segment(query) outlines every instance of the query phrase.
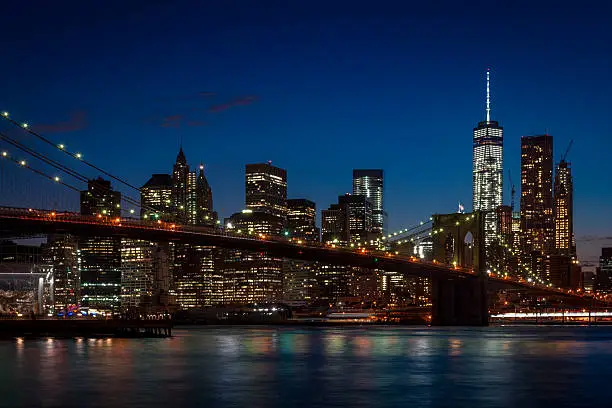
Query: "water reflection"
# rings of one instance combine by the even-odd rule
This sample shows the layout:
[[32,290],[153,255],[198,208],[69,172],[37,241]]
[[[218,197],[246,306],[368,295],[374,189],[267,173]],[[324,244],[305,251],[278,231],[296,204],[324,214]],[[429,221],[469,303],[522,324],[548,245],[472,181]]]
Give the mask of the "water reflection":
[[126,340],[118,339],[59,339],[26,340],[20,338],[0,343],[0,357],[3,362],[0,379],[4,391],[0,406],[88,406],[92,407],[245,406],[265,407],[308,406],[405,406],[446,407],[508,406],[608,406],[606,381],[612,366],[612,328],[583,329],[525,328],[491,328],[472,330],[392,328],[388,329],[345,328],[341,329],[235,328],[226,327],[177,330],[173,339]]

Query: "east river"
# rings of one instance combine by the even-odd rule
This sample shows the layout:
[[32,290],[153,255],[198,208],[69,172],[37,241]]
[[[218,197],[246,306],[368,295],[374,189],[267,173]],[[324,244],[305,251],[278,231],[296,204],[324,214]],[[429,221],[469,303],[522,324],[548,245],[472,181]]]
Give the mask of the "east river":
[[612,405],[612,327],[493,327],[472,329],[396,328],[195,327],[174,330],[174,337],[166,339],[70,339],[14,340],[0,341],[0,407],[167,407],[407,407],[584,407]]

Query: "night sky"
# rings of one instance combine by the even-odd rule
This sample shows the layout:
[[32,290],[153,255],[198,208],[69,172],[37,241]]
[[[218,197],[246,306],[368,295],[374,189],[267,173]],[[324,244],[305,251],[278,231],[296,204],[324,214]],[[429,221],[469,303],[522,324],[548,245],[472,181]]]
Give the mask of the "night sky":
[[[612,236],[611,183],[612,124],[610,120],[612,85],[612,7],[605,2],[491,1],[486,2],[394,1],[137,1],[125,1],[16,1],[3,4],[0,22],[2,49],[0,108],[72,150],[82,152],[87,159],[139,186],[153,173],[170,172],[181,141],[191,166],[205,162],[217,212],[226,217],[244,207],[244,164],[269,161],[288,170],[288,196],[312,198],[321,210],[351,189],[352,168],[383,168],[385,172],[385,202],[391,229],[410,226],[434,213],[455,212],[459,200],[471,209],[472,128],[484,119],[485,69],[492,68],[492,118],[505,127],[505,203],[510,203],[508,168],[520,188],[520,136],[547,132],[553,135],[557,162],[571,139],[575,141],[567,159],[572,163],[575,186],[575,229],[583,257],[591,257],[605,241],[590,241],[587,255],[584,236]],[[1,205],[30,205],[51,200],[78,209],[74,192],[60,199],[50,183],[4,163]],[[50,151],[25,133],[11,131],[24,143]],[[90,177],[99,175],[82,167]]]

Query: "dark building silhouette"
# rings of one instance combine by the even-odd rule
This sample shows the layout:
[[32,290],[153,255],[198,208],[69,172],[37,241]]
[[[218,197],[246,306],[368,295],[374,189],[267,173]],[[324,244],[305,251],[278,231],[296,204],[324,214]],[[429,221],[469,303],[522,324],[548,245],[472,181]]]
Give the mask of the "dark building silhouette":
[[597,270],[597,275],[596,279],[597,283],[597,290],[606,293],[612,293],[612,247],[603,247],[601,253],[599,261],[599,266]]

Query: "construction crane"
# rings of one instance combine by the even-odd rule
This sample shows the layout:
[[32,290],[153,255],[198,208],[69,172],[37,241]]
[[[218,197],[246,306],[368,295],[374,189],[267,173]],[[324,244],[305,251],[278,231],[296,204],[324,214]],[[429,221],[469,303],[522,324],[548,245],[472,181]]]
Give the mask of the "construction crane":
[[573,144],[573,139],[571,139],[569,143],[567,148],[561,158],[562,163],[563,162],[566,161],[566,158]]
[[512,180],[511,173],[510,169],[508,173],[509,175],[509,180],[511,187],[511,209],[512,213],[514,211],[515,197],[515,186]]

